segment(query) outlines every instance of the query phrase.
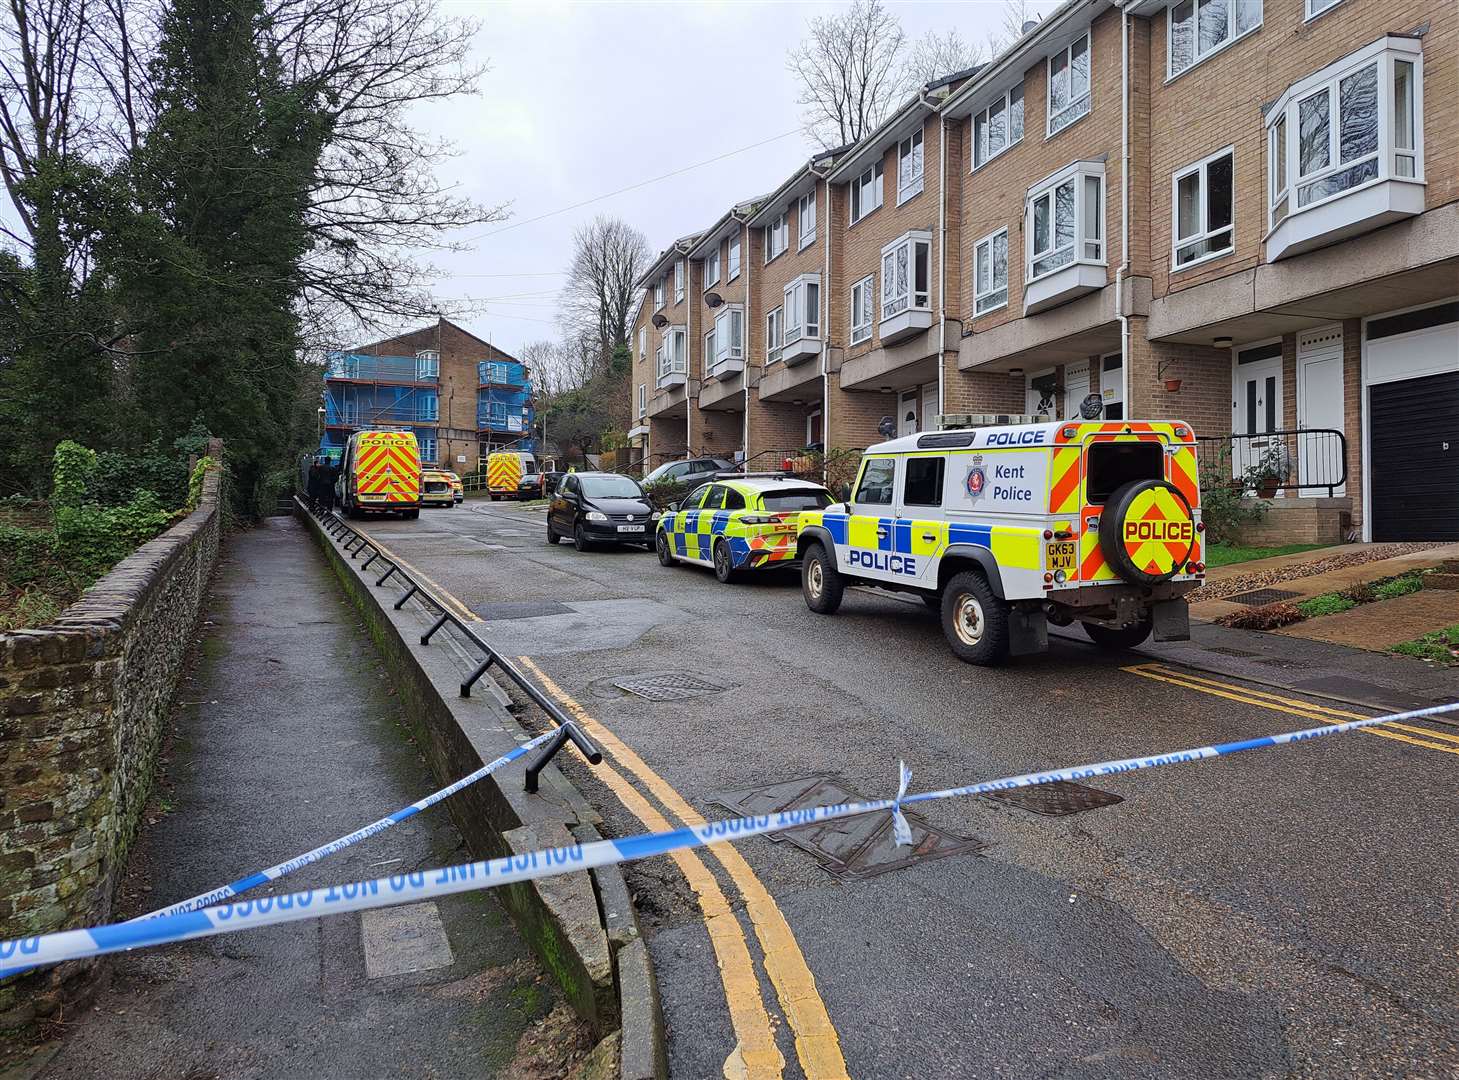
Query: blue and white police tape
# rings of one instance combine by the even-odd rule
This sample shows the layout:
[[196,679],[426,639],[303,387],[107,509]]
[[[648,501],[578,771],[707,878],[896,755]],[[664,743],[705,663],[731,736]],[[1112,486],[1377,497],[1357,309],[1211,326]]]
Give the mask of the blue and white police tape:
[[1073,781],[1231,755],[1242,751],[1319,738],[1383,724],[1459,711],[1457,703],[1199,748],[1032,773],[885,800],[783,811],[775,814],[707,822],[702,826],[535,851],[508,857],[233,903],[157,918],[0,942],[0,961],[20,961],[0,970],[0,978],[40,965],[353,911],[403,904],[478,889],[500,886],[641,859],[676,850],[741,839],[828,820],[894,809],[900,805],[997,792],[1062,780]]
[[536,747],[548,741],[556,734],[555,730],[535,737],[451,784],[389,815],[359,829],[286,861],[205,893],[178,902],[132,920],[136,922],[184,913],[214,904],[291,873],[383,831],[446,799],[504,766],[519,759]]

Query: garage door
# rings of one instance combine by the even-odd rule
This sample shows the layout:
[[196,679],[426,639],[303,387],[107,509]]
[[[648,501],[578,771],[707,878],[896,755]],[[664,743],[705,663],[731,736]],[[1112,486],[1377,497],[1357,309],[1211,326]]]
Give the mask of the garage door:
[[1370,386],[1370,480],[1371,536],[1374,541],[1459,540],[1459,372]]

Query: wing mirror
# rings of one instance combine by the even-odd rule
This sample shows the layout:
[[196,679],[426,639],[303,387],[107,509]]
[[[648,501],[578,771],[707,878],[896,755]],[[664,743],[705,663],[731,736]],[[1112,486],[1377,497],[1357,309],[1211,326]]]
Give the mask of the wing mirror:
[[843,482],[840,489],[840,501],[844,503],[849,503],[851,499],[852,490],[850,482]]
[[677,500],[668,504],[667,509],[671,512],[677,512],[680,508],[680,504]]

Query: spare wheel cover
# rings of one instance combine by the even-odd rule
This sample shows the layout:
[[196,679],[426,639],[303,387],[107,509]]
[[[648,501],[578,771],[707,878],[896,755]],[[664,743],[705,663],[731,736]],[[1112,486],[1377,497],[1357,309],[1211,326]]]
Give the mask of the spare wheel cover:
[[1119,577],[1134,584],[1155,585],[1168,580],[1184,567],[1192,554],[1196,534],[1193,511],[1183,492],[1165,480],[1149,479],[1122,484],[1107,500],[1100,521],[1100,546],[1106,560]]

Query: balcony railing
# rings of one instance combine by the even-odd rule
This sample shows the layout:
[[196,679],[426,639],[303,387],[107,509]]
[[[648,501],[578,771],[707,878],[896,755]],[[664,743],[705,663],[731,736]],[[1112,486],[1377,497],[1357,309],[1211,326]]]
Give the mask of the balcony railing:
[[1341,494],[1347,480],[1347,449],[1344,433],[1335,429],[1294,429],[1260,433],[1197,437],[1198,472],[1203,484],[1226,483],[1239,487],[1248,494],[1269,498],[1279,491],[1297,497],[1333,496]]
[[419,424],[434,425],[438,423],[438,410],[409,405],[371,407],[352,405],[342,409],[331,410],[326,417],[326,426],[365,427],[382,424]]
[[519,366],[501,362],[482,361],[477,364],[479,384],[483,386],[499,386],[522,387],[528,385],[523,369]]
[[326,378],[345,379],[389,383],[438,383],[437,369],[433,365],[423,364],[413,357],[369,356],[358,354],[337,354],[329,358],[326,371]]

